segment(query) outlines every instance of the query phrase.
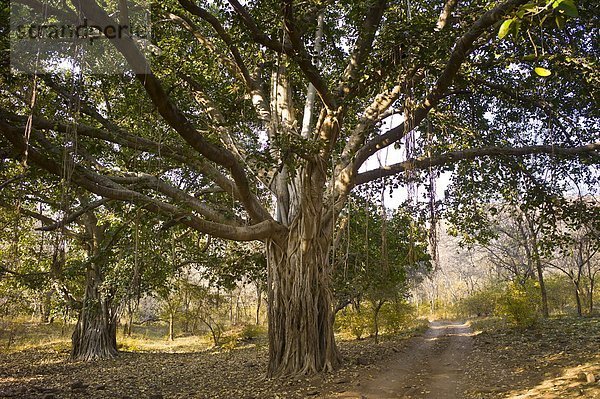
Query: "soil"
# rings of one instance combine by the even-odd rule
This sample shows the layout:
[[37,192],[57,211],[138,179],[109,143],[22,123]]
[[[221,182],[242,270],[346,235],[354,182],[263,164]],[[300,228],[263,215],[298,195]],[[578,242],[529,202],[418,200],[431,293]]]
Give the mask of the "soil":
[[472,333],[468,324],[457,322],[443,322],[437,321],[431,323],[430,327],[423,336],[413,338],[412,342],[397,355],[380,366],[380,373],[364,373],[361,377],[357,388],[349,392],[341,393],[331,397],[340,398],[443,398],[450,399],[462,397],[462,393],[465,362],[472,345]]
[[266,346],[253,344],[240,349],[186,353],[163,353],[123,352],[116,359],[89,363],[68,361],[68,346],[53,345],[0,354],[0,398],[42,398],[46,399],[79,398],[148,398],[156,399],[179,398],[243,399],[346,398],[391,398],[488,399],[579,398],[600,399],[600,318],[566,318],[545,322],[532,329],[522,330],[493,325],[483,327],[460,322],[434,321],[425,333],[417,337],[384,337],[378,344],[372,339],[342,342],[339,346],[346,362],[340,370],[320,376],[279,379],[264,379],[267,357]]

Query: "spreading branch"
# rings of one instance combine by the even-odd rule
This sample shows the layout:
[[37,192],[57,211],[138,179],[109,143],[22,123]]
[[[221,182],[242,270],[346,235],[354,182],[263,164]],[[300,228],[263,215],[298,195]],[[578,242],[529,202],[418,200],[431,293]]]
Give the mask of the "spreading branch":
[[422,157],[409,160],[358,174],[355,183],[357,185],[363,184],[383,177],[395,175],[410,170],[419,170],[448,165],[464,160],[471,160],[487,156],[523,156],[535,154],[545,154],[553,156],[571,156],[590,155],[596,157],[600,156],[600,142],[574,147],[563,147],[551,145],[539,145],[516,148],[506,147],[488,147],[469,149],[447,153],[430,157]]
[[[241,202],[252,219],[257,222],[272,220],[268,212],[259,202],[250,189],[250,185],[244,169],[231,152],[207,140],[192,124],[178,107],[173,104],[158,79],[153,73],[146,59],[130,36],[126,36],[118,39],[110,39],[114,46],[125,58],[134,71],[145,71],[145,73],[137,73],[136,76],[142,84],[156,108],[164,119],[186,142],[200,154],[209,160],[227,169],[231,174],[239,192]],[[102,8],[94,1],[79,2],[72,0],[73,6],[80,12],[87,17],[89,21],[100,26],[115,26],[114,22]]]
[[84,206],[80,209],[72,213],[61,220],[57,222],[43,226],[36,230],[43,231],[53,231],[61,228],[75,221],[80,218],[84,214],[101,206],[109,202],[111,200],[107,198],[103,198],[92,202]]
[[187,0],[179,0],[179,2],[185,10],[210,24],[221,40],[225,43],[231,54],[235,63],[252,98],[253,104],[255,105],[259,118],[266,122],[270,121],[270,115],[269,110],[262,87],[252,75],[249,70],[238,48],[231,37],[216,17],[206,10]]
[[379,0],[370,5],[365,13],[366,17],[360,29],[358,37],[351,54],[347,65],[342,76],[342,79],[338,88],[338,93],[340,97],[348,97],[356,87],[361,70],[364,68],[365,62],[371,52],[372,47],[375,35],[383,17],[384,12],[387,6],[387,0]]
[[509,0],[486,12],[472,25],[470,29],[457,40],[451,54],[433,88],[426,97],[424,101],[412,111],[405,122],[383,134],[376,137],[364,145],[357,154],[354,164],[354,174],[371,155],[403,138],[407,133],[411,131],[423,121],[430,110],[438,104],[440,100],[444,98],[448,89],[452,83],[467,56],[474,48],[475,41],[497,22],[520,5],[526,3],[527,0]]
[[[108,176],[104,176],[88,169],[78,164],[74,164],[71,179],[73,183],[97,195],[116,200],[135,203],[139,206],[152,212],[168,218],[180,218],[181,223],[198,231],[218,237],[239,241],[263,240],[282,230],[284,228],[272,220],[266,220],[250,226],[238,227],[205,220],[188,211],[174,205],[155,199],[136,191],[127,188],[111,180]],[[30,142],[28,159],[34,164],[57,176],[62,176],[63,170],[59,162],[52,158],[51,153],[60,156],[61,152],[46,141],[42,141],[43,151],[39,150],[34,144]],[[0,120],[0,131],[8,140],[19,154],[23,154],[27,145],[21,129],[13,127]]]

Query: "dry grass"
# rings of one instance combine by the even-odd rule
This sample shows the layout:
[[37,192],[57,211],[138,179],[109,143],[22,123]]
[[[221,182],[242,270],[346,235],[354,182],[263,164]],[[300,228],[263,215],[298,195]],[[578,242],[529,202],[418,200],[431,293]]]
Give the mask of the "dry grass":
[[[71,336],[74,325],[57,322],[50,324],[39,323],[21,319],[0,321],[0,353],[11,353],[34,349],[53,349],[57,351],[69,350]],[[185,353],[203,351],[213,346],[212,341],[209,335],[178,335],[174,341],[168,341],[167,325],[155,324],[133,327],[131,336],[126,336],[119,331],[117,337],[119,350],[127,352],[150,352]]]

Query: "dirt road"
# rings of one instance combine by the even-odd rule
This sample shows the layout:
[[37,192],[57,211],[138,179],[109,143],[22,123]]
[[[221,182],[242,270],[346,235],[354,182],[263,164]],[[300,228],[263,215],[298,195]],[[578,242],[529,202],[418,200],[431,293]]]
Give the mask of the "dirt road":
[[354,390],[338,394],[332,398],[388,399],[395,398],[422,398],[449,399],[462,397],[462,384],[464,373],[463,369],[472,344],[471,331],[468,325],[458,322],[436,322],[431,323],[428,331],[421,337],[414,338],[413,342],[391,359],[376,370],[363,374],[360,378],[360,383]]

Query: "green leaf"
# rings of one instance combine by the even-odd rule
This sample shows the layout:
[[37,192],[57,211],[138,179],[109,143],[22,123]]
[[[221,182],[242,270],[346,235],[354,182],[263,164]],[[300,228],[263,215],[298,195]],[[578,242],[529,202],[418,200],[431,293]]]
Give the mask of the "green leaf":
[[572,0],[556,0],[552,5],[553,8],[563,12],[565,14],[571,17],[578,17],[578,12],[577,8],[575,4]]
[[557,27],[561,30],[563,30],[565,26],[565,17],[561,15],[557,15],[555,18],[555,20]]
[[510,31],[510,30],[512,23],[516,20],[512,19],[507,19],[509,20],[504,21],[500,27],[498,34],[498,38],[501,39],[503,39]]
[[534,3],[528,3],[520,7],[522,8],[522,9],[529,12],[534,13],[538,11],[538,6]]
[[521,25],[521,21],[520,20],[516,20],[511,26],[511,33],[513,34],[514,38],[517,38],[519,34],[519,30]]
[[535,54],[530,54],[523,56],[523,60],[526,61],[533,61],[538,58],[537,57]]
[[544,77],[549,76],[553,73],[551,71],[545,68],[541,67],[536,67],[535,69],[534,67],[534,72],[538,75]]

